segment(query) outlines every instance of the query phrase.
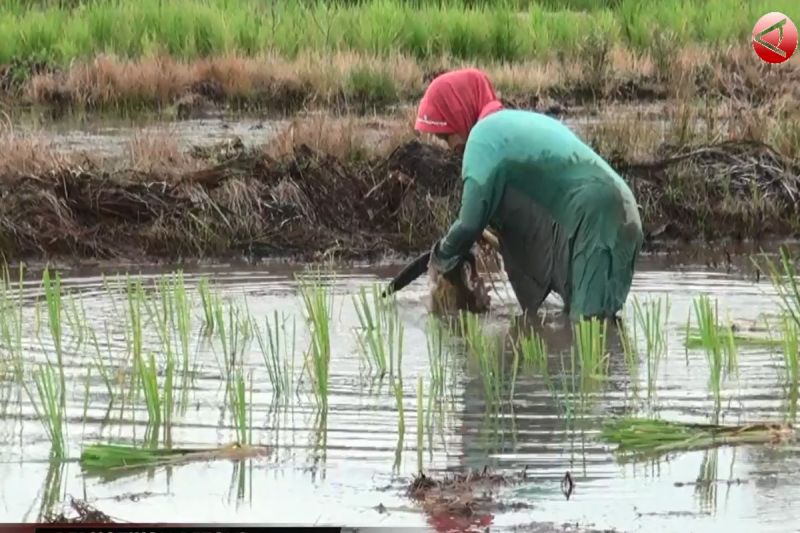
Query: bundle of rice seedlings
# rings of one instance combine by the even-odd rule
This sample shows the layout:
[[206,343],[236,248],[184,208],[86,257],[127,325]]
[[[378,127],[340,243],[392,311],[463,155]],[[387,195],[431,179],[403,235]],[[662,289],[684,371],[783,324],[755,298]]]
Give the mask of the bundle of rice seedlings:
[[688,423],[630,417],[625,417],[605,424],[600,436],[607,441],[618,445],[617,452],[637,456],[651,456],[677,452],[705,449],[721,446],[732,446],[746,444],[773,444],[786,442],[795,438],[794,428],[790,424],[768,423],[757,423],[735,426],[711,424]]
[[196,461],[229,460],[241,460],[269,455],[269,447],[245,445],[235,443],[220,447],[204,449],[184,448],[153,448],[122,444],[92,444],[83,449],[79,462],[85,470],[105,470],[148,467],[167,465],[172,465]]
[[[721,338],[731,336],[735,344],[739,346],[752,347],[777,347],[782,345],[782,339],[769,336],[761,336],[757,335],[740,333],[735,325],[717,325],[717,336]],[[703,333],[700,328],[692,327],[688,327],[685,343],[686,348],[705,348]]]

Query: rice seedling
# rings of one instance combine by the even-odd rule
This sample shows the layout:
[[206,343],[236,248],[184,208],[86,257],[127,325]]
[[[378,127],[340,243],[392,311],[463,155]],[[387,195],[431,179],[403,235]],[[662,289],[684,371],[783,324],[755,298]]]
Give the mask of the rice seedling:
[[179,404],[185,409],[188,402],[188,394],[190,387],[192,374],[190,370],[190,343],[192,327],[192,316],[191,312],[192,306],[192,302],[187,292],[184,281],[183,273],[179,271],[174,275],[171,289],[171,293],[173,300],[175,330],[178,338],[178,343],[182,363],[181,368],[181,389],[182,395]]
[[469,351],[478,361],[484,392],[487,409],[497,409],[501,404],[503,396],[503,387],[505,379],[505,367],[499,343],[492,337],[485,332],[477,315],[470,313],[460,313],[460,320],[461,331]]
[[588,319],[582,318],[574,326],[575,337],[577,341],[575,349],[580,365],[582,377],[592,379],[603,378],[608,375],[609,355],[606,350],[607,336],[607,321],[594,318]]
[[424,394],[422,377],[418,375],[417,384],[417,468],[419,473],[423,472],[424,429],[423,421],[424,419],[424,409],[423,398]]
[[138,365],[142,361],[143,339],[142,306],[145,298],[143,289],[140,278],[132,281],[129,277],[127,280],[127,322],[125,332],[126,339],[133,364],[129,393],[131,401],[136,401],[138,398],[139,389],[137,385],[140,375]]
[[219,295],[215,292],[211,291],[207,278],[200,278],[198,286],[198,291],[200,295],[202,307],[204,315],[203,331],[207,334],[212,334],[214,330],[215,318],[216,314],[214,310],[222,304]]
[[635,457],[650,457],[665,454],[711,448],[724,445],[731,446],[746,444],[773,444],[791,441],[795,438],[795,431],[790,425],[771,423],[758,423],[734,426],[723,425],[674,422],[655,419],[644,419],[629,417],[624,417],[605,424],[601,432],[601,438],[618,446],[617,452],[624,456]]
[[317,404],[323,411],[327,412],[329,367],[331,352],[331,344],[330,329],[332,317],[331,313],[333,306],[333,291],[323,285],[319,279],[311,281],[300,279],[300,291],[307,315],[311,332],[311,342],[304,366],[308,373]]
[[710,372],[710,384],[716,403],[719,404],[722,377],[733,371],[737,368],[737,352],[732,330],[728,328],[728,334],[721,333],[724,329],[719,326],[718,302],[714,302],[716,306],[712,309],[709,297],[705,294],[694,299],[694,310],[702,344],[706,354]]
[[383,378],[387,371],[392,377],[396,359],[400,358],[403,347],[404,328],[399,316],[394,295],[385,298],[381,297],[382,289],[378,284],[372,284],[370,299],[364,286],[359,291],[358,296],[353,298],[360,325],[357,332],[359,345],[371,372],[376,368],[378,373],[378,378]]
[[259,327],[254,324],[255,335],[265,364],[273,391],[273,396],[285,405],[287,404],[292,385],[294,381],[296,328],[296,320],[292,316],[291,329],[291,343],[286,325],[288,318],[275,310],[271,324],[269,317],[265,317],[266,343]]
[[403,385],[402,376],[399,375],[393,382],[393,391],[396,404],[398,411],[398,434],[402,436],[405,432],[404,399]]
[[66,463],[53,461],[49,464],[42,490],[42,500],[38,515],[38,522],[44,522],[50,518],[55,507],[63,500],[64,492],[63,480],[66,467]]
[[245,460],[234,461],[232,471],[231,482],[229,490],[229,501],[235,484],[237,491],[236,503],[237,501],[237,509],[240,502],[244,500],[248,487],[247,482],[249,478],[249,484],[250,504],[252,504],[253,486],[252,488],[253,475],[252,477],[253,467],[252,461],[247,461],[248,465],[248,468],[245,467]]
[[[638,330],[643,331],[645,342],[647,369],[648,399],[653,400],[655,395],[656,383],[661,361],[667,354],[666,322],[671,307],[668,295],[664,300],[657,298],[641,303],[634,295],[633,302],[634,332],[634,342],[638,342]],[[639,363],[637,354],[636,368],[637,376]]]
[[663,301],[661,297],[648,300],[642,304],[636,296],[633,296],[633,304],[634,318],[644,334],[647,359],[652,359],[656,364],[666,355],[667,349],[666,322],[671,307],[669,295]]
[[246,394],[247,390],[245,384],[245,379],[243,370],[239,368],[232,377],[233,383],[228,388],[230,396],[231,414],[233,419],[237,440],[236,442],[243,445],[252,445],[252,373],[249,377],[249,402]]
[[135,365],[138,373],[138,381],[141,385],[148,417],[148,434],[152,436],[152,441],[157,441],[159,430],[163,420],[165,431],[165,442],[169,441],[170,437],[172,406],[173,369],[168,362],[163,383],[163,393],[158,380],[158,369],[153,352],[149,352],[147,362],[141,356]]
[[19,383],[23,383],[23,324],[24,324],[22,299],[23,283],[23,268],[19,267],[19,278],[17,284],[17,294],[13,294],[11,283],[11,277],[7,265],[4,264],[2,279],[0,285],[0,340],[2,345],[0,348],[6,355],[14,372],[16,379]]
[[[765,254],[761,254],[764,258],[771,283],[777,294],[782,311],[789,316],[800,326],[800,289],[797,282],[798,276],[794,261],[788,250],[785,246],[780,246],[780,270]],[[757,269],[763,270],[756,260],[752,259]]]
[[242,308],[232,304],[228,305],[227,321],[225,317],[224,309],[221,303],[214,307],[216,330],[219,341],[222,348],[223,358],[221,369],[224,375],[230,375],[235,367],[242,364],[252,335],[251,329],[252,321],[246,307]]
[[535,372],[539,372],[547,382],[549,379],[548,356],[546,343],[544,338],[531,329],[528,334],[521,337],[513,346],[514,353],[522,362],[525,366],[530,368]]
[[43,285],[46,301],[48,313],[48,323],[52,338],[57,360],[57,366],[59,373],[60,386],[59,393],[59,401],[62,410],[66,410],[66,385],[64,373],[64,366],[62,344],[62,297],[60,277],[58,273],[52,279],[48,269],[45,269],[43,275]]
[[176,404],[173,395],[173,387],[177,364],[175,350],[173,343],[173,337],[175,330],[173,301],[171,297],[171,288],[168,280],[161,278],[156,282],[154,298],[142,300],[144,305],[148,312],[151,321],[154,325],[161,343],[161,351],[166,364],[166,370],[165,383],[169,385],[164,391],[167,395],[164,400],[169,406],[169,412],[165,412],[167,408],[165,405],[164,421],[169,422],[173,413],[172,409]]
[[704,451],[699,473],[696,479],[695,492],[699,497],[700,501],[707,507],[712,509],[716,507],[717,491],[718,468],[719,448],[709,449]]
[[[443,416],[445,388],[447,381],[450,351],[444,344],[444,329],[436,318],[432,316],[426,321],[426,343],[429,362],[430,382],[428,401],[428,413],[430,417],[434,411],[438,411],[440,416]],[[438,409],[434,409],[433,403],[437,404]],[[429,420],[427,426],[431,425]]]
[[798,341],[799,337],[800,327],[791,317],[783,316],[781,323],[783,333],[782,337],[785,380],[788,385],[794,389],[798,388],[800,377],[800,344]]
[[33,377],[37,395],[37,399],[29,392],[31,403],[51,442],[51,455],[53,459],[64,459],[66,452],[66,406],[63,402],[64,394],[59,376],[51,363],[39,365],[38,371],[34,371]]
[[86,313],[82,298],[77,298],[78,305],[74,294],[68,294],[68,305],[64,307],[63,311],[71,334],[70,339],[75,343],[70,348],[71,351],[78,351],[83,345],[88,327]]
[[[621,345],[623,350],[623,356],[626,367],[628,371],[631,387],[634,399],[638,397],[639,387],[640,356],[638,349],[638,334],[636,321],[619,320],[617,326],[620,336]],[[651,395],[654,390],[649,388]],[[629,323],[632,323],[632,327],[629,327]]]

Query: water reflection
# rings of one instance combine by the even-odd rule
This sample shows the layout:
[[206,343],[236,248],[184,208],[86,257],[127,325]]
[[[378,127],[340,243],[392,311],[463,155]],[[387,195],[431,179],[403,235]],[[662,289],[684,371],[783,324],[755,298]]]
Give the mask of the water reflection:
[[[605,379],[572,371],[580,365],[572,350],[575,333],[555,305],[544,319],[516,316],[512,307],[504,308],[488,321],[487,331],[505,343],[499,369],[503,377],[498,402],[488,401],[481,368],[456,334],[442,354],[432,357],[426,344],[424,307],[418,300],[425,288],[410,287],[399,304],[407,330],[402,372],[408,376],[425,375],[423,468],[433,474],[443,469],[481,469],[487,465],[512,474],[527,468],[529,482],[500,489],[495,498],[502,503],[521,500],[534,505],[532,509],[486,513],[457,519],[444,512],[432,512],[418,521],[439,530],[471,524],[519,524],[534,521],[589,521],[624,530],[635,528],[713,530],[701,517],[714,515],[726,529],[741,521],[759,530],[780,529],[776,514],[800,519],[791,503],[799,464],[797,453],[767,451],[761,448],[721,449],[623,465],[598,438],[599,425],[608,417],[636,410],[670,419],[714,419],[713,406],[707,387],[708,369],[703,353],[683,348],[681,332],[698,289],[721,299],[746,320],[770,306],[758,285],[708,273],[643,272],[637,275],[635,290],[641,296],[670,294],[672,302],[666,357],[650,368],[643,349],[639,368],[628,363],[620,330],[610,323],[605,344],[610,355]],[[404,421],[401,425],[391,380],[376,381],[364,373],[351,330],[357,318],[342,302],[373,277],[362,273],[338,278],[329,409],[322,417],[309,398],[293,396],[286,406],[274,400],[259,352],[248,353],[247,366],[262,373],[254,384],[254,440],[274,447],[269,466],[219,460],[207,465],[154,468],[105,474],[99,478],[73,471],[60,474],[65,483],[83,481],[88,494],[118,495],[121,491],[146,491],[166,483],[168,493],[147,507],[146,514],[155,518],[173,516],[176,508],[198,508],[199,515],[232,512],[215,507],[217,499],[236,503],[235,520],[253,521],[294,520],[314,502],[314,512],[331,522],[364,520],[368,524],[387,517],[368,514],[378,498],[393,510],[393,521],[417,511],[403,495],[402,486],[416,470],[416,380],[410,379],[403,388]],[[98,373],[70,363],[81,392],[91,380],[89,404],[84,417],[83,395],[69,407],[70,417],[86,442],[111,440],[140,443],[148,437],[145,411],[132,409],[130,396],[116,380],[109,390]],[[774,366],[776,358],[765,349],[752,346],[741,351],[741,383],[727,385],[720,419],[795,418],[797,391],[783,387],[783,377]],[[223,373],[211,347],[198,343],[197,362],[184,412],[172,430],[175,445],[213,445],[228,442],[235,433],[220,405],[225,402]],[[252,313],[258,318],[278,310],[299,314],[290,274],[254,269],[225,273],[209,270],[233,301],[244,292]],[[0,423],[4,437],[25,430],[16,444],[4,439],[1,454],[30,460],[42,450],[42,435],[24,404],[16,414],[14,399],[5,401],[5,418]],[[87,318],[114,316],[113,305],[98,278],[66,280],[65,285],[88,289]],[[542,361],[515,361],[513,345],[531,330],[541,337],[548,348]],[[11,499],[33,463],[24,463],[18,471],[3,469],[2,491]],[[115,368],[125,348],[125,338],[114,339],[100,350],[109,368]],[[568,501],[562,493],[561,481],[568,470],[577,484]],[[112,515],[146,513],[112,500]],[[268,508],[250,503],[263,496],[280,502]],[[11,502],[6,513],[18,520],[19,504]],[[393,490],[375,495],[375,487],[389,483]],[[297,347],[306,347],[308,337],[298,334]],[[193,480],[196,475],[206,476],[202,484]],[[195,284],[199,273],[185,278]]]

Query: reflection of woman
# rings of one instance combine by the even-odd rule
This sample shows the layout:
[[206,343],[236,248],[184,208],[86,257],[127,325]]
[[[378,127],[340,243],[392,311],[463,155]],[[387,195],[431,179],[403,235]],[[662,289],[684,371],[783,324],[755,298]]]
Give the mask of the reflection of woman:
[[463,191],[459,216],[444,238],[435,244],[430,265],[441,274],[447,275],[457,268],[485,227],[490,224],[498,230],[505,267],[517,299],[524,311],[535,312],[552,290],[560,295],[572,317],[612,316],[622,308],[629,292],[635,264],[643,239],[639,213],[632,193],[620,176],[597,154],[558,120],[533,112],[503,109],[488,78],[478,69],[466,69],[443,74],[432,81],[420,104],[416,127],[418,131],[434,134],[445,140],[453,150],[463,150]]

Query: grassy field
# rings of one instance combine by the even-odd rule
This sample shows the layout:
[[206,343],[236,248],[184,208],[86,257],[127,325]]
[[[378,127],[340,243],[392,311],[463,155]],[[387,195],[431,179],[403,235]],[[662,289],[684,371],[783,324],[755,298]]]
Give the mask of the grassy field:
[[581,104],[599,99],[645,100],[734,94],[754,105],[795,90],[798,69],[793,62],[771,69],[756,59],[748,40],[754,23],[764,12],[780,10],[793,15],[793,2],[710,0],[706,2],[667,0],[646,4],[632,0],[556,2],[552,0],[502,2],[468,1],[417,2],[408,0],[314,1],[240,0],[38,1],[10,0],[0,5],[0,91],[6,100],[68,108],[130,110],[177,105],[179,116],[200,102],[293,112],[307,107],[378,108],[419,99],[429,78],[446,69],[476,65],[486,70],[503,95],[526,107],[541,96]]
[[703,2],[687,0],[661,0],[652,3],[638,0],[580,1],[425,1],[382,0],[366,1],[298,1],[290,2],[243,0],[38,1],[8,0],[0,4],[0,64],[16,58],[35,58],[65,64],[76,58],[89,57],[103,52],[132,58],[164,51],[177,58],[188,59],[228,53],[251,55],[268,50],[291,58],[304,51],[325,52],[351,50],[378,56],[405,54],[420,60],[451,56],[459,59],[512,61],[579,54],[588,36],[636,50],[645,50],[653,46],[663,46],[665,37],[673,45],[703,44],[722,45],[748,42],[756,20],[765,13],[779,10],[797,18],[797,4],[792,0],[710,0]]

